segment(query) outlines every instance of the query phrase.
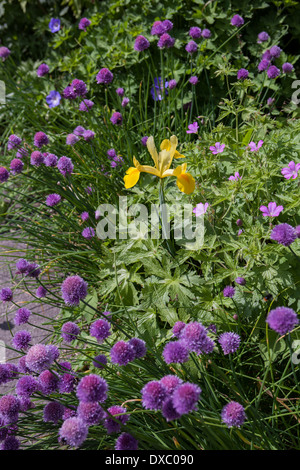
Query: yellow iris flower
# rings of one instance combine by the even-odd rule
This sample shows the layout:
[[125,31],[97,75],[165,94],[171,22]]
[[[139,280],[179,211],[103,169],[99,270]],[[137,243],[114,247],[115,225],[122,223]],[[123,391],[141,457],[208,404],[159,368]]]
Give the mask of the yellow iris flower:
[[175,176],[177,179],[177,185],[180,190],[181,191],[187,194],[191,194],[195,188],[195,181],[190,173],[186,172],[187,164],[185,163],[179,166],[175,169],[170,169],[174,157],[175,158],[185,158],[176,149],[178,142],[177,136],[172,135],[169,140],[167,139],[163,140],[160,146],[161,151],[157,153],[153,137],[151,135],[147,140],[147,148],[154,162],[155,166],[141,165],[134,156],[133,161],[134,167],[130,167],[126,172],[124,179],[126,189],[132,188],[137,183],[142,172],[148,173],[156,176],[160,178],[164,178],[170,176]]

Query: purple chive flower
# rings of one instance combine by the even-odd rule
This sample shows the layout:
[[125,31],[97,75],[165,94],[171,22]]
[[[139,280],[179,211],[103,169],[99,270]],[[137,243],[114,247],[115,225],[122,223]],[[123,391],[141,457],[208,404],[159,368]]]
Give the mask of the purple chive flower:
[[150,42],[144,36],[140,35],[136,37],[134,44],[134,50],[135,50],[140,52],[145,50],[149,48],[150,46]]
[[188,134],[197,134],[199,127],[198,123],[196,121],[194,122],[193,123],[188,125],[188,130],[185,132]]
[[117,125],[121,125],[123,121],[123,118],[121,113],[119,112],[114,112],[111,118],[110,117],[110,122],[111,120],[112,124]]
[[300,171],[300,163],[296,164],[295,163],[294,161],[290,161],[288,165],[288,167],[284,167],[281,171],[281,172],[284,177],[284,178],[288,179],[292,178],[293,179],[297,178],[298,174],[298,171]]
[[58,385],[58,389],[60,393],[70,393],[74,392],[76,383],[76,378],[75,376],[68,373],[64,373],[60,378]]
[[248,146],[248,148],[249,148],[251,152],[255,152],[259,150],[263,144],[265,142],[262,140],[260,140],[256,146],[255,142],[251,141]]
[[63,424],[59,430],[59,435],[60,441],[69,445],[69,446],[77,448],[80,447],[87,437],[88,433],[88,428],[86,424],[80,419],[76,417],[72,417],[65,420]]
[[189,357],[189,351],[187,348],[185,343],[179,340],[180,341],[171,342],[166,345],[164,349],[162,354],[165,362],[168,364],[175,363],[183,363],[188,361]]
[[40,151],[34,151],[31,153],[31,157],[30,161],[31,165],[39,167],[40,165],[44,163],[44,157]]
[[121,97],[123,97],[123,96],[125,92],[123,88],[117,88],[116,91],[117,95]]
[[90,100],[85,99],[80,103],[79,108],[80,111],[87,112],[94,106],[94,102]]
[[94,322],[90,327],[90,335],[96,338],[98,342],[100,344],[111,335],[110,328],[111,327],[110,323],[103,319],[99,319]]
[[175,88],[177,85],[177,83],[175,79],[171,79],[169,82],[169,88],[170,90]]
[[231,181],[237,181],[241,179],[241,177],[239,173],[240,172],[235,172],[235,174],[229,177],[228,180]]
[[224,355],[230,354],[236,352],[239,347],[241,339],[239,335],[237,333],[231,332],[225,332],[219,336],[218,341],[224,353]]
[[70,342],[77,339],[77,337],[80,333],[80,328],[73,322],[67,322],[63,324],[61,331],[61,335],[64,340],[69,343]]
[[10,150],[18,148],[21,144],[22,143],[22,139],[19,137],[13,134],[9,136],[7,146],[8,150],[10,151]]
[[4,384],[10,381],[11,379],[10,372],[7,366],[7,364],[0,364],[0,385]]
[[240,80],[244,80],[248,78],[249,74],[248,70],[244,68],[242,68],[238,70],[237,75],[237,79]]
[[238,277],[235,279],[235,283],[236,283],[240,285],[244,285],[246,284],[246,280],[242,277]]
[[197,51],[198,47],[197,43],[195,41],[191,40],[186,46],[185,49],[188,53],[192,54]]
[[45,157],[44,162],[45,166],[50,167],[56,167],[58,161],[58,157],[54,154],[49,154]]
[[189,79],[189,83],[193,85],[196,85],[198,82],[198,78],[197,76],[193,76]]
[[27,273],[29,264],[27,260],[23,259],[19,259],[16,264],[16,268],[17,270],[16,274],[18,274]]
[[74,143],[77,143],[79,139],[79,137],[74,134],[70,133],[72,134],[68,134],[66,138],[66,144],[72,146],[76,144]]
[[179,321],[175,323],[172,330],[173,334],[172,336],[174,337],[181,338],[181,336],[182,332],[186,325],[187,324],[181,321]]
[[180,418],[181,416],[181,414],[177,412],[175,408],[174,407],[172,398],[167,398],[164,402],[162,408],[162,414],[166,420],[167,422],[175,420]]
[[9,173],[7,169],[4,167],[0,167],[0,182],[2,183],[7,181],[9,177]]
[[115,450],[127,451],[132,450],[138,450],[138,442],[131,434],[123,432],[118,438],[115,445]]
[[268,207],[264,206],[265,205],[260,206],[260,211],[261,211],[263,216],[266,217],[277,217],[282,212],[284,208],[281,205],[277,206],[275,202],[270,202],[268,205]]
[[160,382],[167,390],[170,395],[171,395],[178,386],[183,383],[182,379],[174,375],[166,375],[168,376],[164,376],[160,381]]
[[105,414],[105,418],[103,424],[106,429],[108,434],[117,433],[121,431],[121,425],[125,425],[130,418],[130,414],[125,414],[127,410],[124,407],[116,405],[111,407],[106,410],[113,416],[120,414],[121,415],[114,418],[118,421],[117,422],[110,417],[108,413]]
[[50,367],[56,358],[53,354],[52,349],[47,346],[43,344],[36,344],[30,348],[26,355],[25,364],[31,371],[40,373]]
[[39,286],[36,292],[36,297],[41,298],[42,298],[46,297],[47,293],[47,289],[42,286]]
[[173,47],[175,42],[175,38],[173,38],[167,33],[165,33],[161,36],[160,36],[157,46],[161,49],[165,48],[169,48]]
[[133,346],[126,342],[122,340],[114,344],[110,351],[111,362],[118,365],[123,366],[127,365],[127,364],[135,359],[135,350]]
[[169,81],[165,80],[165,89],[164,91],[163,84],[161,77],[155,77],[154,80],[154,84],[151,88],[150,91],[152,98],[156,101],[161,101],[165,94],[167,97],[168,93],[167,89],[168,87],[168,82]]
[[243,25],[244,23],[244,19],[239,15],[237,14],[233,16],[231,20],[231,25],[234,26],[239,27]]
[[189,31],[190,38],[191,36],[192,38],[193,39],[199,39],[201,36],[201,29],[198,27],[191,27]]
[[239,226],[243,226],[243,220],[241,219],[237,219],[236,223],[238,227]]
[[262,57],[263,61],[264,59],[270,61],[271,61],[272,57],[270,51],[270,49],[267,49],[262,55]]
[[94,139],[95,137],[95,132],[94,132],[90,130],[85,130],[83,134],[83,136],[84,140],[88,142]]
[[37,75],[38,77],[42,77],[47,74],[49,73],[49,67],[48,65],[43,63],[43,64],[40,65],[37,70]]
[[34,145],[39,148],[41,148],[49,143],[49,139],[47,135],[44,132],[40,131],[36,133],[34,137]]
[[20,403],[17,397],[16,397],[12,395],[3,395],[0,400],[0,417],[4,422],[4,424],[12,424],[18,421],[18,415],[20,408]]
[[3,46],[1,46],[0,49],[0,56],[2,59],[2,61],[6,61],[5,60],[11,53],[11,52],[7,47]]
[[221,144],[220,142],[216,142],[214,146],[211,146],[209,147],[212,153],[215,154],[222,153],[224,151],[225,145],[226,144]]
[[151,35],[155,35],[159,36],[163,35],[166,31],[166,30],[165,26],[164,26],[162,21],[155,21],[153,24],[151,31]]
[[269,34],[263,31],[264,32],[259,33],[258,35],[258,39],[257,43],[259,43],[260,45],[260,43],[268,41],[270,38]]
[[107,153],[108,158],[111,160],[115,157],[117,156],[115,149],[112,148],[108,150]]
[[201,34],[204,39],[209,39],[211,36],[211,31],[209,29],[205,28],[206,29],[203,29]]
[[20,148],[16,153],[16,158],[22,159],[24,156],[28,156],[28,151],[26,149],[22,148]]
[[15,335],[12,340],[12,343],[16,350],[25,350],[27,349],[32,338],[30,332],[25,330],[19,330]]
[[70,85],[64,89],[62,94],[63,98],[70,100],[72,100],[76,99],[78,95],[75,88]]
[[2,290],[0,292],[0,300],[2,300],[4,302],[8,302],[12,300],[13,298],[13,293],[11,289],[9,288],[2,288]]
[[60,419],[62,421],[65,408],[63,405],[58,402],[50,402],[44,407],[43,414],[43,418],[44,422],[52,422],[56,425]]
[[13,435],[9,435],[11,436],[7,436],[5,440],[2,442],[1,446],[1,450],[6,451],[14,450],[12,451],[18,450],[20,446],[20,441]]
[[269,79],[274,79],[278,76],[280,75],[280,69],[279,69],[275,66],[273,65],[268,68],[267,73]]
[[81,30],[86,31],[86,29],[89,25],[90,27],[91,22],[90,20],[86,18],[82,18],[79,23],[78,28]]
[[11,173],[14,175],[21,173],[23,169],[24,165],[24,164],[21,159],[16,158],[12,160],[10,164]]
[[224,298],[225,297],[233,298],[235,294],[235,288],[231,286],[226,286],[223,291]]
[[22,397],[29,398],[31,395],[40,390],[39,384],[37,380],[33,377],[29,375],[28,375],[21,377],[18,381],[16,385],[16,392],[18,396],[18,397]]
[[78,126],[74,129],[73,134],[74,134],[78,136],[83,136],[84,133],[86,129],[81,126]]
[[27,268],[26,275],[27,276],[31,277],[36,278],[40,275],[41,272],[40,267],[38,264],[34,263],[30,263]]
[[148,138],[148,136],[143,136],[145,137],[142,137],[141,141],[142,145],[146,147]]
[[226,405],[222,410],[221,415],[222,422],[226,424],[228,428],[235,427],[241,427],[246,419],[245,411],[243,406],[237,402],[232,401]]
[[144,408],[152,410],[157,410],[161,409],[163,404],[165,400],[168,396],[168,392],[166,387],[158,381],[150,381],[145,385],[141,391],[142,395],[142,404]]
[[128,97],[124,97],[124,100],[123,98],[121,105],[123,106],[121,107],[125,107],[129,104],[129,100],[130,101]]
[[272,58],[279,58],[281,54],[281,48],[275,45],[270,48],[270,54]]
[[85,211],[81,213],[80,218],[81,216],[82,221],[87,221],[89,217],[89,216],[88,212]]
[[70,87],[75,97],[82,96],[84,97],[87,93],[87,87],[84,81],[78,79],[74,79],[71,83]]
[[284,335],[292,331],[299,322],[297,315],[293,309],[285,307],[278,307],[270,311],[266,320],[270,328],[272,329],[281,335]]
[[62,297],[67,305],[75,306],[79,305],[80,300],[83,300],[87,295],[87,291],[88,285],[80,276],[77,275],[66,278],[61,287]]
[[63,416],[63,421],[64,421],[72,417],[76,417],[77,415],[75,407],[70,407],[72,408],[65,408]]
[[142,340],[134,337],[135,338],[130,339],[128,343],[134,348],[135,358],[136,359],[144,357],[146,354],[147,350],[145,341]]
[[58,194],[55,193],[48,195],[46,199],[46,205],[50,207],[52,207],[58,204],[61,200],[61,196]]
[[38,377],[38,382],[42,393],[45,394],[49,394],[53,393],[58,390],[59,377],[50,371],[48,370],[44,370]]
[[198,355],[204,353],[202,352],[207,352],[208,344],[207,330],[201,323],[197,322],[191,322],[185,326],[181,333],[180,340],[183,341],[186,347],[190,351],[194,351]]
[[46,98],[46,101],[50,109],[57,106],[60,105],[61,97],[60,93],[58,91],[54,90],[52,90]]
[[90,375],[83,377],[80,381],[77,387],[76,394],[80,402],[98,402],[103,403],[107,398],[108,386],[106,380],[102,378],[99,375],[91,374]]
[[200,387],[195,384],[189,383],[188,382],[180,385],[175,389],[173,395],[172,399],[173,405],[175,409],[180,415],[185,414],[197,409],[197,403],[200,397],[202,391]]
[[68,174],[72,174],[74,167],[71,158],[64,156],[63,156],[58,160],[57,167],[60,173],[64,176],[65,176]]
[[94,367],[101,369],[102,369],[106,366],[107,362],[107,359],[105,355],[101,355],[101,354],[94,358],[93,363]]
[[84,238],[89,240],[93,238],[95,236],[95,232],[93,228],[91,227],[87,227],[83,229],[82,233],[81,233]]
[[169,20],[167,20],[169,19],[165,20],[162,22],[166,32],[167,32],[173,29],[173,23]]
[[30,374],[31,372],[31,371],[26,365],[26,354],[19,359],[18,366],[18,371],[23,374]]
[[77,410],[77,414],[78,418],[82,420],[87,426],[97,425],[98,424],[104,419],[105,415],[105,413],[101,406],[96,402],[80,402],[78,407]]
[[259,64],[258,66],[258,70],[259,72],[267,70],[270,64],[270,61],[266,59],[262,59]]
[[283,72],[287,74],[292,72],[294,69],[293,65],[290,63],[287,62],[283,64],[282,67]]
[[53,34],[57,32],[60,30],[61,24],[60,20],[57,18],[52,18],[49,23],[49,28]]
[[295,227],[295,230],[297,238],[300,238],[300,225],[299,225]]
[[113,74],[110,70],[106,68],[102,68],[98,73],[96,77],[96,80],[98,84],[102,83],[107,84],[111,83],[113,80]]
[[19,326],[27,323],[29,318],[31,314],[31,311],[28,309],[24,307],[19,309],[18,309],[14,318],[14,322],[16,326]]
[[193,208],[193,213],[194,213],[196,217],[198,217],[206,213],[209,205],[209,203],[204,203],[206,204],[200,203],[199,204],[198,203],[194,209]]
[[293,227],[286,223],[276,225],[273,229],[269,238],[275,241],[276,241],[284,246],[289,246],[296,240],[297,236],[296,230]]

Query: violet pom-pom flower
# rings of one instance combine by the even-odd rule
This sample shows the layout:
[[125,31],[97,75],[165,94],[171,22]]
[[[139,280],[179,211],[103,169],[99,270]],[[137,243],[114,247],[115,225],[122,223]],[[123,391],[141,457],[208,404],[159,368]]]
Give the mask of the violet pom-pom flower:
[[113,74],[110,70],[106,68],[102,68],[98,73],[96,77],[96,79],[98,84],[101,83],[108,84],[112,82],[113,80]]
[[129,100],[130,101],[128,97],[124,97],[124,100],[123,98],[121,105],[123,106],[121,107],[125,107],[129,104]]
[[205,346],[207,338],[207,331],[205,327],[201,323],[197,322],[189,322],[182,331],[180,338],[184,343],[187,349],[195,352],[198,354],[202,353],[203,347]]
[[4,301],[2,302],[7,302],[12,301],[13,297],[13,293],[11,289],[9,288],[2,288],[2,290],[0,292],[0,300]]
[[18,397],[22,397],[29,398],[29,397],[40,389],[38,381],[33,377],[29,375],[28,375],[21,377],[18,381],[16,385],[16,392],[18,396]]
[[37,70],[37,75],[38,77],[42,77],[47,74],[49,73],[49,67],[48,65],[43,63],[43,64],[40,65]]
[[237,333],[231,332],[225,332],[219,336],[218,341],[221,346],[224,353],[224,355],[230,354],[236,352],[239,347],[241,339],[239,335]]
[[197,51],[198,47],[197,43],[196,42],[192,40],[193,41],[191,41],[186,45],[185,49],[188,53],[192,54]]
[[189,357],[189,351],[186,346],[184,342],[178,341],[174,341],[176,342],[171,342],[166,345],[164,349],[162,354],[165,362],[168,364],[175,363],[183,363],[188,361]]
[[204,39],[209,39],[211,36],[211,31],[209,29],[205,28],[206,29],[203,29],[201,34]]
[[112,123],[112,124],[117,125],[121,125],[123,121],[123,118],[121,113],[119,112],[114,112],[111,117],[110,120]]
[[107,363],[107,359],[105,355],[100,355],[102,354],[98,355],[94,358],[93,363],[94,367],[101,369],[103,369]]
[[161,36],[160,36],[157,46],[161,49],[165,48],[169,48],[173,47],[175,42],[175,38],[173,38],[167,33],[165,33]]
[[121,428],[121,425],[125,425],[128,420],[129,420],[130,416],[127,414],[125,414],[127,410],[124,407],[116,405],[111,407],[106,410],[113,416],[119,414],[121,415],[114,418],[118,421],[117,422],[110,417],[108,413],[105,414],[105,418],[103,424],[106,429],[108,434],[116,433],[120,432]]
[[275,45],[270,48],[270,54],[272,58],[279,58],[281,54],[281,48]]
[[91,227],[86,227],[82,232],[82,236],[86,239],[91,239],[95,236],[95,232],[93,228]]
[[77,414],[78,418],[82,420],[87,426],[96,425],[100,423],[104,418],[105,417],[105,413],[101,406],[96,402],[80,402],[78,407],[77,410]]
[[40,151],[34,151],[31,153],[31,157],[30,161],[31,165],[38,167],[44,163],[44,157]]
[[116,92],[118,96],[123,97],[124,93],[124,89],[120,87],[116,89]]
[[267,73],[269,79],[274,79],[278,76],[280,75],[280,69],[279,69],[275,66],[273,65],[268,68]]
[[89,141],[94,139],[95,137],[95,132],[94,132],[91,130],[85,130],[83,134],[83,136],[84,140],[88,142]]
[[76,383],[76,378],[75,376],[68,373],[64,373],[60,378],[58,385],[58,389],[60,393],[70,393],[74,392]]
[[231,20],[231,25],[234,26],[239,27],[243,25],[244,23],[244,19],[239,15],[237,14],[233,16]]
[[163,404],[165,400],[168,396],[168,392],[166,387],[158,381],[150,381],[145,385],[141,391],[142,395],[142,404],[144,408],[152,410],[157,410],[161,409]]
[[26,276],[33,277],[31,278],[36,278],[40,275],[41,271],[40,266],[36,263],[29,263],[26,272]]
[[237,277],[235,280],[235,284],[236,283],[240,285],[244,285],[246,284],[246,280],[245,279],[241,277]]
[[171,79],[169,82],[169,88],[170,90],[175,88],[177,85],[177,81],[175,79]]
[[68,134],[66,138],[66,144],[72,146],[74,146],[76,142],[77,143],[79,139],[77,135],[70,133],[72,134]]
[[54,392],[58,389],[59,379],[60,378],[49,370],[45,370],[39,375],[38,380],[39,385],[42,393],[45,394],[50,394]]
[[164,401],[162,408],[162,414],[166,420],[167,422],[175,420],[180,418],[181,416],[181,414],[177,412],[174,406],[172,398],[169,398]]
[[86,33],[86,29],[89,25],[90,27],[91,22],[90,20],[86,18],[82,18],[79,23],[78,27],[79,29],[85,31]]
[[114,344],[110,351],[111,361],[112,363],[117,364],[121,366],[124,366],[135,359],[135,351],[133,346],[126,342],[122,340]]
[[269,34],[263,31],[264,32],[259,33],[258,35],[258,39],[257,43],[259,43],[260,45],[260,43],[268,41],[270,37]]
[[244,68],[242,68],[238,70],[237,75],[237,79],[240,80],[246,80],[244,79],[248,78],[249,74],[248,70]]
[[3,46],[1,46],[0,49],[0,56],[2,59],[3,62],[11,53],[11,52],[7,47]]
[[58,161],[58,157],[54,154],[49,154],[45,157],[44,162],[45,166],[50,167],[56,167]]
[[185,327],[186,325],[187,324],[181,321],[179,321],[175,323],[172,330],[173,334],[173,338],[174,337],[180,338],[183,330]]
[[6,451],[14,450],[12,451],[18,450],[20,446],[20,441],[13,435],[9,435],[11,436],[7,436],[5,440],[2,442],[1,446],[1,450]]
[[151,33],[151,35],[155,35],[160,36],[166,32],[166,30],[165,26],[164,26],[162,21],[155,21],[152,26]]
[[65,420],[62,426],[59,430],[60,441],[64,442],[70,446],[76,448],[80,447],[87,437],[88,433],[88,428],[86,424],[80,419],[76,417],[72,417]]
[[186,414],[192,411],[197,409],[197,403],[200,397],[202,391],[200,387],[195,384],[189,383],[188,382],[180,385],[174,391],[172,399],[175,410],[180,414]]
[[164,385],[170,395],[171,395],[178,386],[183,383],[182,379],[174,375],[166,375],[168,376],[164,376],[160,381],[160,383]]
[[63,418],[64,411],[64,407],[61,403],[57,402],[50,402],[44,407],[43,414],[43,418],[44,422],[52,422],[55,424],[57,424],[59,420]]
[[48,195],[46,199],[46,205],[50,207],[54,207],[55,206],[60,202],[61,202],[61,196],[58,194],[54,193],[49,195]]
[[67,156],[63,156],[58,160],[57,167],[58,169],[63,176],[67,176],[65,175],[70,174],[73,172],[74,166],[72,162],[71,158],[65,157]]
[[128,343],[134,348],[135,358],[136,359],[144,357],[146,354],[147,350],[145,341],[142,340],[134,337],[135,338],[130,339]]
[[173,27],[173,23],[169,20],[167,20],[169,19],[165,20],[161,23],[163,23],[163,28],[164,26],[165,32],[166,32],[170,31]]
[[223,409],[221,413],[222,422],[226,424],[228,428],[234,427],[238,427],[239,429],[246,419],[245,411],[243,406],[237,402],[232,401],[226,405]]
[[86,129],[85,128],[81,126],[78,126],[74,129],[73,134],[80,136],[83,136],[83,132],[84,133]]
[[13,134],[8,137],[8,142],[7,146],[8,150],[16,149],[17,148],[21,145],[22,141],[22,139],[14,134]]
[[90,100],[85,99],[80,103],[79,108],[80,111],[87,112],[94,106],[94,102]]
[[61,335],[64,340],[69,343],[70,342],[77,339],[77,337],[80,333],[80,328],[73,322],[68,322],[64,323],[61,329]]
[[261,61],[258,66],[258,70],[259,72],[267,70],[270,64],[269,60],[265,59],[261,60]]
[[189,79],[189,83],[193,85],[196,85],[198,82],[198,78],[197,76],[193,76]]
[[61,287],[62,297],[67,305],[75,306],[79,305],[80,300],[82,300],[86,297],[88,285],[80,276],[76,275],[75,276],[71,276],[66,279],[63,283]]
[[27,349],[32,338],[30,332],[25,330],[21,330],[16,333],[12,340],[12,343],[16,350],[25,350]]
[[76,394],[79,401],[84,402],[104,402],[107,398],[108,386],[106,380],[102,378],[99,375],[91,374],[90,375],[83,377],[80,381],[77,387]]
[[223,291],[224,298],[225,297],[233,298],[235,294],[235,288],[231,286],[226,286]]
[[137,37],[136,37],[134,45],[134,50],[138,51],[140,52],[145,50],[150,47],[150,42],[144,36],[140,35]]
[[34,137],[34,145],[39,148],[41,148],[49,143],[49,139],[47,135],[44,132],[40,131],[41,132],[37,132]]
[[146,147],[148,138],[148,136],[143,136],[145,137],[142,137],[141,141],[142,145]]
[[42,298],[46,297],[47,293],[47,289],[42,286],[39,286],[37,290],[36,291],[36,297],[41,298]]
[[30,370],[38,373],[49,368],[54,361],[55,360],[49,349],[43,344],[36,344],[30,348],[26,355],[25,360],[26,365]]
[[96,338],[99,344],[100,343],[101,343],[107,338],[111,335],[110,328],[111,327],[110,323],[103,319],[99,319],[94,322],[90,327],[90,335]]
[[21,259],[18,260],[16,264],[16,270],[17,268],[16,274],[20,274],[27,273],[29,264],[27,260],[21,258]]
[[127,451],[130,450],[138,450],[138,442],[131,434],[123,432],[118,438],[115,445],[115,450]]
[[192,38],[193,39],[197,39],[201,37],[201,29],[198,27],[191,27],[189,31],[190,38],[191,36]]
[[17,422],[18,418],[18,414],[20,409],[20,403],[17,397],[16,397],[12,395],[3,395],[0,400],[0,418],[2,418],[4,422],[4,424],[11,424]]
[[89,217],[89,215],[87,211],[85,211],[81,213],[80,216],[82,220],[83,221],[87,221]]
[[18,174],[22,172],[24,165],[24,161],[23,163],[21,159],[16,158],[12,160],[10,164],[11,173],[14,175]]
[[294,69],[293,65],[290,63],[287,62],[283,64],[282,67],[283,72],[287,74],[292,72]]
[[281,335],[285,335],[294,329],[294,328],[299,322],[297,315],[293,309],[285,307],[278,307],[270,311],[266,320],[270,328],[272,329]]
[[0,167],[0,183],[6,182],[8,180],[9,176],[9,171],[4,167]]

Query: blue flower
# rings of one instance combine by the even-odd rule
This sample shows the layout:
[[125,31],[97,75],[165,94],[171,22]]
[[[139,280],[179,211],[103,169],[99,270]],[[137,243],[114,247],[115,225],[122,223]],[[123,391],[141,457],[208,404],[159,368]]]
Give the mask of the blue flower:
[[49,27],[52,33],[58,32],[60,30],[61,24],[60,20],[57,18],[52,18],[49,23]]
[[152,96],[152,98],[156,101],[161,101],[163,98],[164,93],[167,97],[168,93],[166,89],[167,89],[169,84],[168,81],[165,81],[165,91],[163,94],[163,85],[161,77],[157,77],[159,78],[154,78],[154,84],[151,89],[150,92]]
[[60,93],[54,90],[52,90],[46,98],[46,101],[50,108],[58,106],[60,103],[61,97]]

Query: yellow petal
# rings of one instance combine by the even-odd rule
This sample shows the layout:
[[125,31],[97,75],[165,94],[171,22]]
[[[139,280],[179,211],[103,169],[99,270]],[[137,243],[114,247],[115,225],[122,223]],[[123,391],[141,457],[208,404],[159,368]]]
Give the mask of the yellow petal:
[[129,189],[133,187],[138,181],[140,176],[140,172],[137,168],[133,167],[130,167],[126,172],[126,174],[124,178],[125,186],[126,189]]
[[164,150],[162,150],[159,154],[159,167],[160,175],[162,176],[163,173],[167,170],[168,170],[172,162],[173,158],[171,155],[170,151]]
[[166,139],[164,140],[163,140],[160,146],[161,151],[162,150],[166,150],[169,151],[171,147],[171,143],[170,140]]
[[181,154],[176,150],[174,156],[175,159],[180,158],[185,158],[185,156]]
[[189,173],[181,173],[177,178],[177,185],[180,191],[184,192],[186,194],[190,194],[194,191],[195,187],[195,181],[191,174]]
[[160,172],[156,168],[146,165],[140,165],[136,168],[141,172],[147,173],[160,177]]
[[153,136],[149,136],[147,140],[147,148],[150,154],[151,155],[154,162],[156,168],[158,169],[158,156],[154,141]]

